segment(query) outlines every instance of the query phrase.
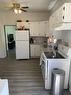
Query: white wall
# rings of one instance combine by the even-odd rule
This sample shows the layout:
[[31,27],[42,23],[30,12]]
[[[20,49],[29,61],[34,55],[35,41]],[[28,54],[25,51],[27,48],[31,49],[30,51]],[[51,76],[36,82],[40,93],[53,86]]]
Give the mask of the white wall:
[[25,20],[34,21],[44,21],[48,20],[48,13],[43,12],[45,13],[24,13],[17,15],[13,13],[15,12],[7,11],[0,11],[0,58],[2,58],[6,56],[6,49],[5,40],[4,29],[4,25],[15,25],[17,20],[22,19],[20,20],[27,21]]
[[71,31],[62,31],[62,39],[67,42],[68,42],[70,47],[71,47]]

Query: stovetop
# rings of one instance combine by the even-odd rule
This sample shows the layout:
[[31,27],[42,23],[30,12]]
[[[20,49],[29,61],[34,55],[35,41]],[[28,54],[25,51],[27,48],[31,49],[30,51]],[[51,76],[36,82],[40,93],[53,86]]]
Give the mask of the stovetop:
[[44,52],[45,56],[49,59],[65,59],[62,55],[57,52],[56,53],[55,55],[53,52]]

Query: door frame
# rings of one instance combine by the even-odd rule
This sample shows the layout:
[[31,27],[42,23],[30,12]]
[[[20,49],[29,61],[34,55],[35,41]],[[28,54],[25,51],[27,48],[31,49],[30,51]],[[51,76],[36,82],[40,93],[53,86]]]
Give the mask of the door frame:
[[8,26],[17,26],[15,25],[4,25],[4,30],[5,42],[5,46],[6,52],[6,56],[8,56],[7,48],[6,39],[6,34],[5,27]]

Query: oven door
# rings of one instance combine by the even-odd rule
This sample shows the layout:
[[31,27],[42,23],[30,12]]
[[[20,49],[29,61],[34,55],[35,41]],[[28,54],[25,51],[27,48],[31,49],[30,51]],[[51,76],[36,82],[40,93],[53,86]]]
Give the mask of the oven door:
[[40,64],[41,68],[44,81],[47,79],[47,74],[48,76],[47,72],[48,73],[47,69],[48,71],[47,67],[48,69],[48,62],[46,57],[44,53],[44,51],[41,55],[40,60]]
[[43,62],[41,61],[44,61],[45,64],[46,57],[44,53],[44,51],[41,55],[40,60],[40,66]]
[[42,60],[41,68],[43,77],[44,81],[45,79],[45,61]]

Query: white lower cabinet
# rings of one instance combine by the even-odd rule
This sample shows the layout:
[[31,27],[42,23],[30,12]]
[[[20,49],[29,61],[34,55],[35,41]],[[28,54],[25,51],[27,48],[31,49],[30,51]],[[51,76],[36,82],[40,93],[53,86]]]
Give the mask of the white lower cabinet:
[[30,45],[31,57],[32,58],[36,58],[40,57],[41,53],[41,46],[39,45]]
[[34,48],[35,46],[34,45],[30,45],[30,53],[31,57],[34,57]]

